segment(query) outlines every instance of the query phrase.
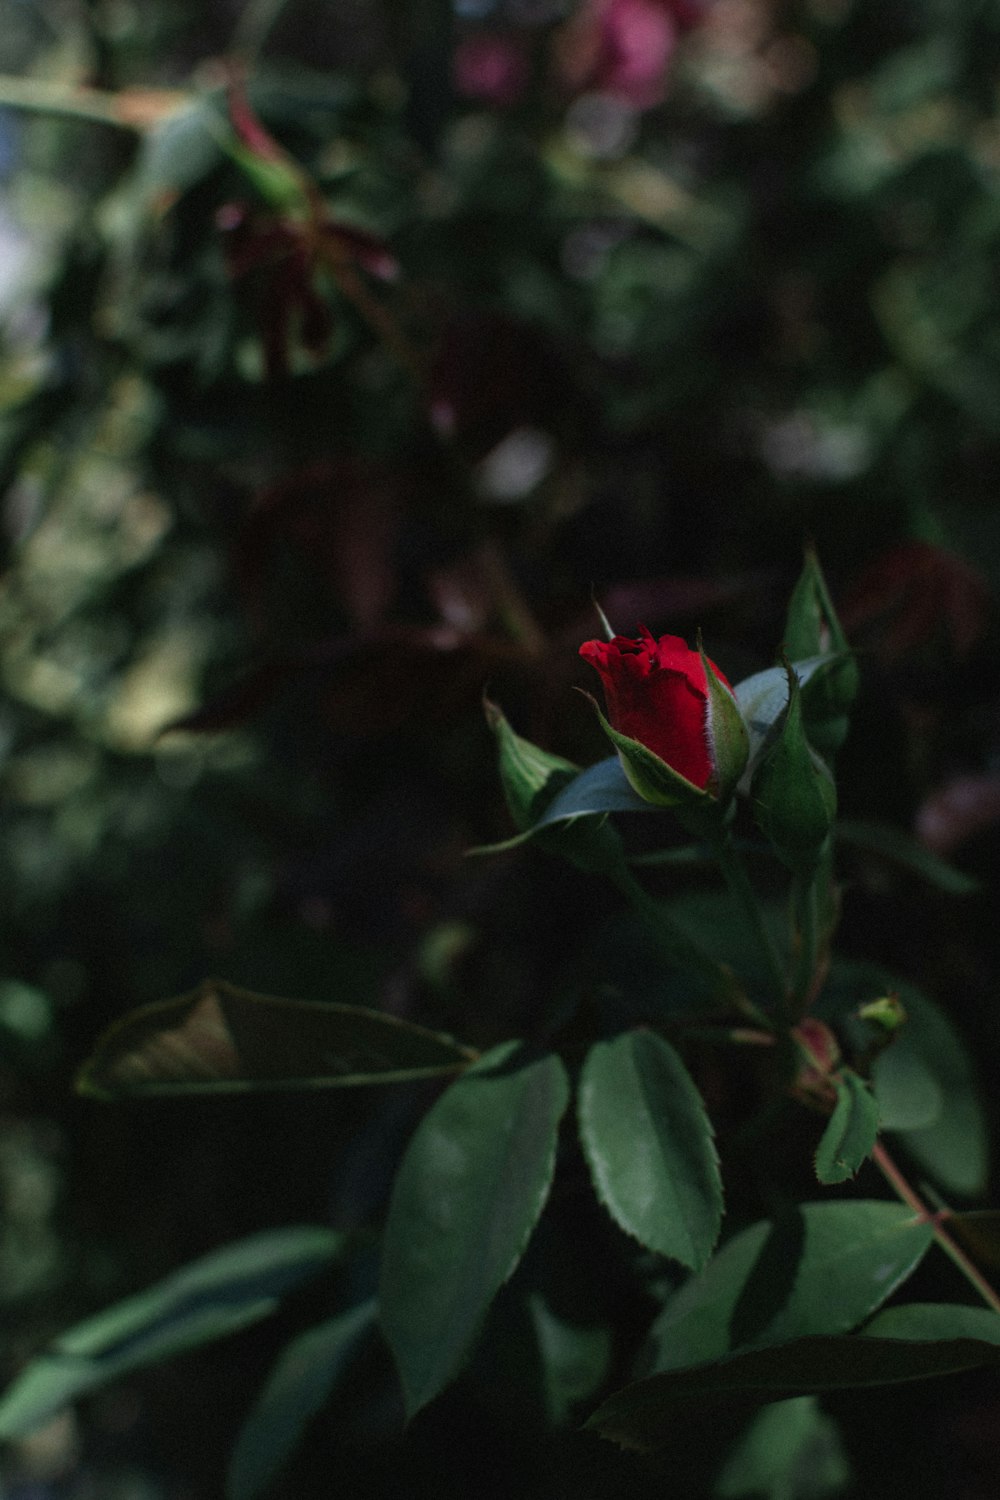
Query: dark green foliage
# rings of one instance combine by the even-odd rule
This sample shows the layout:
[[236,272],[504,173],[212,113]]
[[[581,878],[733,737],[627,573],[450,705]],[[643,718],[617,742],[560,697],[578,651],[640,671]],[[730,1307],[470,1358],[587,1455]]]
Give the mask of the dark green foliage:
[[[837,3],[620,7],[644,18],[643,47],[614,50],[615,3],[502,3],[33,5],[0,0],[0,792],[0,1308],[3,1312],[0,1489],[53,1483],[107,1494],[388,1497],[810,1497],[1000,1489],[995,1456],[966,1444],[996,1391],[996,1312],[957,1300],[1000,1269],[988,1187],[996,1127],[997,591],[1000,581],[999,5]],[[613,630],[699,635],[736,690],[712,689],[725,740],[718,800],[618,740],[631,780],[578,693],[596,595]],[[25,1434],[70,1404],[48,1476]],[[661,26],[663,77],[621,79],[612,61],[648,62]],[[663,1459],[624,1456],[593,1433],[645,1448],[667,1441]],[[900,1393],[910,1379],[978,1368],[977,1376]],[[897,1169],[921,1206],[889,1201]]]

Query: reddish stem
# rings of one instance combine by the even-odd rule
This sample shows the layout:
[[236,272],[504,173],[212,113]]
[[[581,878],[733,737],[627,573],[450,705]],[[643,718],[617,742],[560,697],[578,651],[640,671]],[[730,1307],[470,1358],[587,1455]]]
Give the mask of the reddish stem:
[[947,1231],[944,1222],[949,1213],[937,1213],[929,1208],[908,1182],[881,1142],[877,1142],[872,1152],[872,1159],[902,1201],[915,1212],[919,1219],[930,1224],[935,1239],[942,1249],[992,1310],[1000,1314],[1000,1297],[994,1289]]

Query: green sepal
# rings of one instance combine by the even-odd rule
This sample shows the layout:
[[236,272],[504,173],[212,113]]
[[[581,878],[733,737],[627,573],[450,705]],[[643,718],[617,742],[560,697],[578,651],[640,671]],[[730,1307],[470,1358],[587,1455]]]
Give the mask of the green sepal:
[[751,791],[755,820],[782,860],[797,874],[808,876],[814,870],[831,831],[836,813],[836,787],[827,767],[808,742],[803,721],[801,691],[797,675],[788,661],[784,663],[788,684],[788,702],[775,724],[751,784]]
[[836,1090],[836,1104],[816,1151],[815,1166],[818,1180],[825,1185],[836,1185],[854,1177],[862,1164],[871,1154],[877,1139],[879,1115],[878,1106],[866,1082],[849,1069],[844,1069],[831,1080]]
[[876,998],[859,1006],[856,1013],[860,1020],[870,1024],[880,1033],[890,1037],[906,1022],[906,1011],[897,995],[889,995]]
[[601,726],[618,753],[619,759],[628,782],[641,798],[652,805],[673,811],[690,831],[699,837],[711,837],[722,827],[724,809],[719,800],[709,792],[700,788],[676,771],[643,744],[619,732],[607,720],[596,701],[591,698]]
[[525,832],[535,824],[551,798],[578,774],[579,768],[566,759],[546,751],[515,732],[498,705],[484,697],[483,705],[487,723],[496,737],[499,756],[499,771],[508,809],[519,832]]
[[747,766],[750,752],[750,734],[733,691],[723,683],[706,654],[699,633],[698,648],[705,674],[708,696],[706,724],[711,759],[713,764],[716,796],[723,805],[729,802]]
[[[741,781],[740,790],[748,793],[750,781],[771,738],[773,729],[786,707],[788,696],[785,667],[779,664],[742,680],[733,686],[734,695],[749,732],[750,742],[750,755],[748,765]],[[825,668],[831,658],[824,656],[815,656],[807,659],[793,659],[792,665],[801,687],[804,691],[813,676]]]
[[784,637],[784,650],[793,659],[846,651],[850,649],[832,601],[815,549],[811,545],[805,549],[803,568],[789,601]]
[[614,874],[625,865],[621,838],[605,817],[585,815],[538,827],[552,801],[581,774],[573,762],[540,748],[514,731],[499,706],[484,697],[484,710],[488,724],[497,739],[500,775],[507,805],[519,833],[511,839],[473,852],[499,852],[530,840],[548,852],[562,856],[589,873]]
[[859,676],[857,665],[835,609],[815,551],[811,547],[806,550],[803,568],[790,599],[786,620],[783,650],[793,660],[827,653],[833,658],[822,671],[815,674],[803,692],[803,711],[809,738],[816,749],[823,753],[834,753],[843,742],[849,729],[849,715],[858,690]]
[[602,728],[618,752],[626,777],[637,793],[647,801],[668,808],[695,807],[713,800],[708,793],[677,772],[646,746],[614,729],[595,702],[595,706]]

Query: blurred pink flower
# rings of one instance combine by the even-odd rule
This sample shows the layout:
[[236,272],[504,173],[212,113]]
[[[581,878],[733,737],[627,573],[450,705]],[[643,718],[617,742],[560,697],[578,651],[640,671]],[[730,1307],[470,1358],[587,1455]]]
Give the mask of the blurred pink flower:
[[638,110],[660,103],[665,93],[666,77],[680,32],[696,22],[700,7],[691,0],[587,0],[563,32],[556,62],[564,83],[574,90],[593,89],[614,95]]
[[468,97],[481,99],[495,105],[504,106],[515,103],[523,94],[529,78],[529,61],[524,47],[515,39],[495,33],[480,32],[466,37],[456,46],[452,61],[453,81],[458,92]]

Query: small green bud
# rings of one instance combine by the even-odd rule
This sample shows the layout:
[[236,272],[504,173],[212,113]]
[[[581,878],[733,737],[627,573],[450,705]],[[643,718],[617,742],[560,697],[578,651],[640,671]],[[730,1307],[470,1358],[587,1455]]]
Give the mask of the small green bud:
[[562,856],[582,870],[592,873],[615,874],[624,864],[623,846],[617,832],[604,816],[583,816],[535,830],[534,826],[557,794],[579,774],[579,768],[569,761],[543,749],[515,732],[498,706],[484,698],[484,709],[488,724],[497,739],[501,780],[510,813],[519,832],[517,837],[493,848],[495,852],[530,839],[547,852]]
[[895,994],[877,998],[858,1007],[857,1014],[858,1018],[875,1026],[881,1031],[887,1033],[894,1033],[905,1023],[907,1018],[904,1006]]
[[809,875],[815,867],[832,828],[836,811],[836,787],[827,767],[808,742],[803,721],[801,687],[794,671],[786,660],[785,665],[788,682],[788,702],[773,727],[752,781],[751,791],[755,820],[782,860],[797,874]]
[[810,547],[806,552],[803,569],[790,599],[784,635],[784,651],[794,661],[827,654],[832,659],[813,674],[803,689],[803,716],[809,738],[815,749],[828,754],[838,749],[846,737],[849,725],[849,714],[858,690],[859,678],[857,665],[835,609],[815,551]]
[[487,723],[496,737],[499,755],[499,770],[506,801],[513,820],[519,831],[524,831],[535,823],[554,796],[578,774],[578,768],[572,762],[544,750],[516,733],[498,705],[484,698],[483,705]]

